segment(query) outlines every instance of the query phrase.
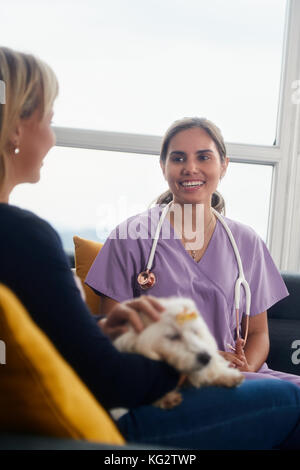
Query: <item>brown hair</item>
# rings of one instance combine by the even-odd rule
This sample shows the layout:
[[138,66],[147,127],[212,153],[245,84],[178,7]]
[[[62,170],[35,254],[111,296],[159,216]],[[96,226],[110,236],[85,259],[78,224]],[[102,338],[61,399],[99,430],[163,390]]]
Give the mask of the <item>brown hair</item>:
[[[213,123],[205,118],[191,117],[193,118],[185,118],[175,121],[167,130],[162,143],[160,156],[160,160],[164,163],[166,162],[167,155],[170,142],[173,137],[180,132],[186,130],[193,128],[199,128],[204,130],[213,140],[220,156],[221,163],[225,163],[226,153],[226,149],[223,137],[219,128]],[[220,213],[225,213],[225,202],[221,194],[217,191],[213,192],[211,206]],[[157,198],[156,203],[159,204],[168,204],[173,199],[173,195],[169,189]]]
[[58,84],[56,76],[50,67],[45,63],[32,55],[15,51],[8,48],[0,47],[0,79],[5,83],[5,104],[0,104],[0,190],[5,180],[6,174],[6,162],[8,151],[11,146],[10,137],[12,130],[16,127],[18,119],[24,119],[29,118],[39,107],[41,110],[41,119],[51,110],[54,101],[58,93]]

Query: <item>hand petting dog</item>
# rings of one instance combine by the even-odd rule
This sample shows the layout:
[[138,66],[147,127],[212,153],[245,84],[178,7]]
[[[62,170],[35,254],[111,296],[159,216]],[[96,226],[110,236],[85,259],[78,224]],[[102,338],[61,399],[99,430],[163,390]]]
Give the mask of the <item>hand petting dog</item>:
[[140,314],[141,313],[148,315],[150,320],[154,322],[160,320],[160,314],[165,311],[165,307],[154,297],[150,296],[141,296],[141,297],[123,302],[116,305],[106,318],[100,320],[98,323],[102,330],[109,338],[113,340],[124,333],[128,332],[130,325],[139,334],[145,327],[145,325],[141,319]]

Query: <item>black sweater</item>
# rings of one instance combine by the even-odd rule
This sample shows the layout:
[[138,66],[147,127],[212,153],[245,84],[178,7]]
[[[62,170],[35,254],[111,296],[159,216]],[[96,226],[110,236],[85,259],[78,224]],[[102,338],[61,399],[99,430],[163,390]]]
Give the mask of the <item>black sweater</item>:
[[72,274],[59,237],[55,231],[49,224],[32,213],[0,202],[0,282],[12,289],[38,326],[45,332],[61,354],[79,375],[102,405],[108,408],[119,406],[130,408],[143,404],[151,403],[175,386],[178,380],[178,373],[166,364],[159,361],[153,361],[140,355],[123,353],[117,351],[107,336],[102,333],[94,318],[82,300]]

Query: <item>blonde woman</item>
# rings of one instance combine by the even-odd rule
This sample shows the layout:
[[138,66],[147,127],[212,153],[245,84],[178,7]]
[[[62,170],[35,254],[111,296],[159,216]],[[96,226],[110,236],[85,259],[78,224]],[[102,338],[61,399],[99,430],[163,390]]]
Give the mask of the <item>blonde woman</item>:
[[[5,81],[6,95],[5,104],[0,104],[0,282],[5,284],[14,291],[30,313],[33,319],[48,336],[62,355],[71,365],[99,401],[107,408],[119,406],[129,408],[129,412],[119,420],[119,426],[128,440],[145,443],[197,449],[246,448],[271,448],[280,445],[289,435],[298,422],[300,415],[300,392],[296,386],[279,381],[255,381],[230,390],[215,387],[197,390],[191,388],[184,393],[183,403],[169,412],[151,406],[152,402],[175,386],[179,378],[177,372],[162,362],[154,361],[135,354],[122,354],[115,350],[108,336],[104,334],[82,300],[71,273],[59,237],[49,224],[32,213],[10,205],[9,200],[12,191],[16,185],[27,182],[34,183],[39,180],[42,162],[55,140],[51,125],[53,105],[58,89],[57,81],[53,72],[45,63],[32,56],[0,47],[0,80]],[[122,330],[124,321],[131,321],[136,328],[140,328],[137,310],[142,310],[157,320],[162,308],[154,297],[148,296],[120,303],[112,308],[105,325],[105,331],[114,334]]]

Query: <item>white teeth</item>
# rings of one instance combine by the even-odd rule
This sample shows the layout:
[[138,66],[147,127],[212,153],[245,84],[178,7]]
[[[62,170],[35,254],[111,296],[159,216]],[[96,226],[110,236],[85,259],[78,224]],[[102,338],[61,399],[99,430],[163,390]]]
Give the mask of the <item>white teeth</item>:
[[181,185],[186,187],[201,186],[205,183],[202,181],[194,181],[192,182],[182,182]]

